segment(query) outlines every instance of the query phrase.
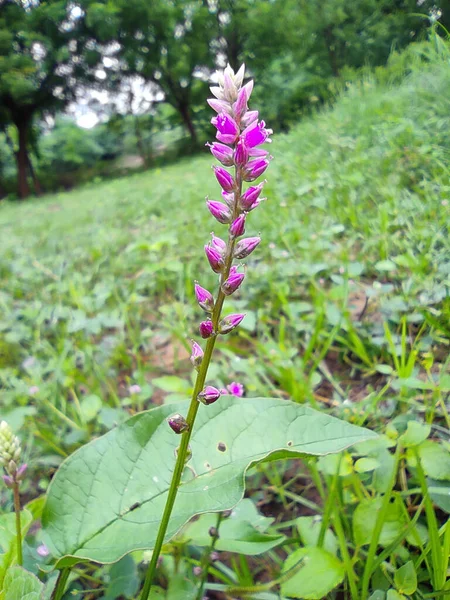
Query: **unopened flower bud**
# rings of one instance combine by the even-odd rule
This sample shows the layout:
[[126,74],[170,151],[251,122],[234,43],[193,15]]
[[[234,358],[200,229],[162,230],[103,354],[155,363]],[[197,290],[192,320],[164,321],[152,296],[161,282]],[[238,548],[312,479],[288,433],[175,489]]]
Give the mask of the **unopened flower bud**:
[[200,577],[202,574],[202,568],[199,566],[195,566],[193,569],[193,573],[196,577]]
[[234,252],[234,258],[239,259],[243,259],[250,255],[253,251],[259,244],[262,238],[259,237],[253,237],[249,238],[245,238],[237,242]]
[[219,184],[226,192],[230,192],[234,190],[235,186],[235,182],[233,176],[227,171],[221,167],[213,167],[215,175]]
[[213,234],[212,235],[211,246],[215,249],[222,255],[225,253],[227,245],[225,241],[218,237]]
[[249,151],[243,140],[240,140],[237,144],[234,156],[234,162],[237,166],[241,166],[246,165],[249,159]]
[[203,350],[200,345],[196,342],[192,340],[192,351],[191,355],[190,360],[193,366],[196,368],[200,367],[201,364],[203,359],[204,354]]
[[226,334],[230,332],[238,326],[244,318],[246,314],[231,314],[220,321],[218,329],[219,333]]
[[18,481],[22,481],[25,477],[27,469],[27,463],[23,464],[18,468],[16,475],[16,480]]
[[219,538],[219,532],[217,528],[215,527],[210,527],[208,532],[210,537],[217,539]]
[[229,207],[221,202],[215,201],[211,201],[207,200],[206,203],[209,210],[213,217],[217,219],[220,223],[225,224],[230,223],[232,215]]
[[228,146],[221,143],[215,142],[212,144],[206,143],[214,157],[218,160],[225,166],[233,166],[233,150]]
[[6,486],[10,489],[12,489],[14,485],[14,478],[8,475],[3,475],[2,478]]
[[20,441],[13,433],[8,424],[4,420],[0,424],[0,466],[3,466],[9,475],[14,475],[17,470],[17,462],[19,461],[21,453]]
[[204,404],[209,405],[217,401],[221,395],[221,391],[212,386],[206,386],[198,395],[198,400]]
[[233,192],[229,193],[224,191],[222,191],[222,197],[227,206],[232,210],[234,209],[235,201],[235,193]]
[[243,117],[241,119],[241,125],[245,127],[249,126],[257,121],[259,115],[258,111],[254,110],[252,111],[247,111]]
[[177,413],[176,414],[168,418],[167,421],[170,427],[176,434],[180,434],[189,429],[189,425],[185,419],[181,414]]
[[247,211],[251,210],[253,205],[258,199],[261,193],[262,189],[264,185],[264,181],[258,185],[249,187],[242,195],[239,201],[240,206],[243,210]]
[[244,180],[249,182],[253,181],[263,174],[267,168],[269,164],[269,160],[261,158],[257,158],[247,163],[247,164],[243,178]]
[[232,294],[239,288],[245,277],[245,273],[241,273],[233,272],[228,278],[222,285],[221,288],[224,294],[228,296]]
[[195,293],[197,301],[200,307],[205,311],[209,313],[213,311],[214,307],[214,299],[211,293],[207,290],[196,283],[195,284]]
[[247,112],[248,106],[247,88],[243,87],[238,93],[237,99],[233,107],[234,114],[236,119],[240,120],[242,116]]
[[230,114],[232,109],[229,103],[229,102],[215,98],[211,98],[213,99],[208,99],[207,102],[209,105],[215,112],[220,113],[226,112]]
[[215,248],[211,246],[205,245],[205,252],[211,267],[214,272],[219,273],[222,271],[224,264],[223,260],[222,253]]
[[212,336],[214,332],[214,329],[212,321],[208,320],[207,320],[200,323],[199,328],[200,334],[203,339],[206,339]]
[[235,237],[239,237],[243,235],[245,232],[245,226],[246,214],[244,213],[237,217],[233,222],[230,227],[229,231],[231,236]]
[[219,553],[216,551],[211,552],[209,559],[210,558],[211,563],[218,561],[220,557]]

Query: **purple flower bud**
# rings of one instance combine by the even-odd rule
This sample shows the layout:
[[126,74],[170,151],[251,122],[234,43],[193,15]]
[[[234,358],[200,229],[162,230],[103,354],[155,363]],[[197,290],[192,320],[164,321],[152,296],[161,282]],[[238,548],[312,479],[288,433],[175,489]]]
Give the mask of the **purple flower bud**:
[[257,158],[247,163],[244,176],[244,180],[249,182],[254,180],[264,173],[267,168],[269,164],[269,160],[260,158]]
[[208,532],[209,536],[218,539],[219,537],[219,532],[217,528],[212,526],[212,527],[209,528]]
[[227,387],[228,392],[232,395],[236,396],[237,397],[242,397],[244,393],[244,388],[243,384],[236,382],[231,382]]
[[230,227],[230,234],[234,237],[239,237],[245,233],[245,224],[246,214],[242,214],[234,220]]
[[210,560],[212,563],[219,560],[220,556],[218,552],[216,551],[212,551],[210,555]]
[[212,312],[214,308],[214,299],[211,293],[207,290],[196,283],[195,284],[195,293],[197,301],[200,307],[207,312]]
[[167,419],[167,421],[172,430],[177,434],[180,434],[189,429],[189,426],[184,417],[181,414],[177,413]]
[[238,326],[244,318],[246,314],[231,314],[220,321],[219,326],[219,333],[226,334],[230,332]]
[[259,115],[258,111],[249,111],[242,117],[241,121],[241,125],[245,127],[248,127],[256,121],[257,121]]
[[240,199],[240,205],[243,210],[250,210],[255,201],[259,198],[260,195],[265,182],[263,182],[258,185],[249,187],[242,195]]
[[209,210],[213,217],[215,217],[221,224],[226,224],[230,223],[232,215],[230,209],[224,204],[220,202],[207,200],[206,203]]
[[37,554],[42,557],[46,557],[50,555],[50,552],[48,548],[45,544],[40,544],[36,549]]
[[239,241],[236,245],[234,252],[234,258],[239,259],[243,259],[250,255],[253,251],[258,245],[262,239],[259,237],[251,237],[249,238],[245,238]]
[[222,196],[225,202],[230,209],[234,209],[235,199],[235,195],[233,192],[229,193],[224,191],[222,191]]
[[269,154],[267,150],[260,148],[254,147],[256,148],[253,148],[249,149],[249,156],[253,158],[257,157],[261,157],[266,158]]
[[198,395],[198,400],[204,404],[209,405],[217,401],[221,395],[221,391],[212,386],[206,386]]
[[234,190],[235,184],[234,179],[230,173],[221,167],[213,167],[217,180],[219,184],[226,192],[230,192]]
[[200,566],[196,566],[193,568],[193,572],[194,576],[199,577],[202,575],[202,567]]
[[227,113],[231,113],[231,107],[229,103],[227,101],[214,98],[210,99],[208,99],[207,102],[211,108],[217,112],[217,113],[221,113],[225,112]]
[[212,234],[211,246],[215,249],[222,254],[224,254],[227,246],[226,242],[220,238]]
[[25,478],[25,476],[27,469],[27,464],[25,463],[26,464],[22,464],[17,471],[16,476],[16,480],[21,481]]
[[211,246],[205,245],[205,252],[211,267],[214,272],[219,273],[222,271],[224,265],[222,255],[217,249]]
[[232,148],[224,144],[219,143],[215,142],[212,144],[206,143],[214,157],[218,160],[225,166],[229,166],[233,165],[233,153]]
[[231,102],[235,102],[237,94],[237,90],[236,86],[227,69],[225,69],[223,77],[224,77],[223,90],[223,94],[225,99]]
[[248,104],[247,90],[245,86],[239,91],[237,99],[233,107],[234,112],[236,119],[240,120],[241,117],[247,112],[248,108],[247,102]]
[[201,322],[199,326],[199,328],[200,334],[203,339],[206,339],[212,336],[214,332],[214,329],[212,321],[208,320],[204,320],[206,321]]
[[234,293],[240,286],[245,278],[245,274],[241,273],[233,272],[228,278],[222,285],[221,288],[224,294],[228,296]]
[[140,386],[138,384],[134,384],[129,387],[129,392],[131,395],[135,395],[140,393],[142,391]]
[[217,128],[217,132],[216,137],[220,142],[227,144],[233,144],[236,140],[238,136],[239,132],[239,128],[236,122],[229,114],[225,113],[219,113],[216,117],[211,118],[211,123]]
[[192,351],[191,355],[190,360],[193,366],[196,368],[200,367],[201,364],[203,359],[204,354],[203,350],[200,345],[196,342],[192,340]]
[[265,129],[265,122],[261,121],[259,124],[257,121],[252,123],[243,131],[242,136],[248,148],[252,148],[254,147],[270,141],[269,135],[274,132],[270,129]]
[[14,486],[14,478],[8,475],[2,475],[2,478],[6,486],[10,489]]
[[242,166],[246,164],[249,158],[249,152],[245,143],[241,138],[237,144],[234,156],[234,163],[238,166]]

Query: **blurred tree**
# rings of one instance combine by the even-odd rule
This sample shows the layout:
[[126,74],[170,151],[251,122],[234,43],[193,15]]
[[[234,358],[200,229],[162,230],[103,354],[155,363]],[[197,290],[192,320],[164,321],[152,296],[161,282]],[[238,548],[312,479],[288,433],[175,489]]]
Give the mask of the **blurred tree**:
[[117,74],[118,78],[125,76],[139,76],[146,82],[155,84],[163,93],[165,101],[176,110],[193,143],[197,144],[197,134],[195,120],[197,106],[202,106],[207,90],[207,82],[216,58],[211,46],[218,34],[216,18],[207,1],[177,0],[153,0],[147,3],[140,0],[116,0],[117,16],[117,28],[116,37],[119,47],[115,56],[120,59],[120,70]]
[[99,34],[89,23],[88,13],[91,5],[97,8],[101,5],[105,22],[112,9],[109,4],[91,0],[4,0],[0,5],[0,102],[7,119],[16,126],[17,134],[15,154],[18,177],[18,191],[20,199],[26,197],[30,191],[28,177],[33,174],[29,151],[30,144],[33,140],[32,125],[36,116],[61,110],[75,97],[77,86],[82,81],[96,82],[96,68],[102,57]]

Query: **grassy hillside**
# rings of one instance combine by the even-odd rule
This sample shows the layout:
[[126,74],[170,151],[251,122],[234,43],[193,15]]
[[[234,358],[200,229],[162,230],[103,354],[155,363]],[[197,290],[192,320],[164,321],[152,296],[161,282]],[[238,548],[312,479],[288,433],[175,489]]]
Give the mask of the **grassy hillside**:
[[[404,317],[404,344],[426,353],[432,350],[438,363],[448,343],[450,248],[447,225],[450,207],[449,155],[450,103],[450,71],[447,57],[434,54],[433,60],[420,60],[411,74],[395,85],[370,79],[351,85],[334,107],[304,122],[288,135],[275,135],[271,149],[274,159],[268,174],[267,202],[251,215],[248,234],[262,233],[263,243],[248,262],[247,289],[229,304],[248,313],[242,333],[234,339],[241,360],[231,359],[231,379],[243,379],[248,395],[279,394],[314,403],[323,400],[341,407],[347,397],[365,401],[383,388],[387,376],[399,377],[395,356],[401,345],[401,324]],[[69,428],[71,435],[57,445],[64,454],[87,435],[82,399],[96,395],[114,409],[161,400],[162,392],[185,395],[189,385],[182,379],[160,379],[161,375],[179,373],[184,377],[183,346],[192,335],[200,316],[193,299],[193,279],[207,286],[215,284],[202,250],[212,230],[220,234],[221,225],[213,223],[204,206],[204,196],[217,197],[218,188],[210,168],[211,158],[206,155],[161,169],[36,200],[0,206],[1,257],[0,378],[2,414],[19,405],[37,411],[36,427],[51,445],[55,428]],[[214,368],[214,378],[225,383],[230,379],[229,359],[224,354]],[[136,383],[143,388],[139,398],[129,398],[128,385]],[[419,353],[406,376],[417,375],[421,369]],[[108,426],[107,410],[96,423]],[[101,409],[96,400],[92,403],[93,416]]]

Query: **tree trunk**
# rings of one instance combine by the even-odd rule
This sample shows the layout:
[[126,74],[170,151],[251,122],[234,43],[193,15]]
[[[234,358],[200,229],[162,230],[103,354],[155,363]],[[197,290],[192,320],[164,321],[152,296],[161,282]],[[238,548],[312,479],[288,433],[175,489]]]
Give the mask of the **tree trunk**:
[[192,141],[194,145],[197,145],[198,140],[197,135],[192,119],[189,108],[188,106],[183,104],[178,107],[181,116],[184,124],[190,135]]
[[143,161],[145,168],[149,168],[151,160],[150,157],[150,153],[146,151],[145,145],[142,136],[140,124],[137,115],[134,119],[135,128],[135,132],[138,151]]
[[27,151],[28,166],[29,172],[31,176],[33,183],[35,194],[39,196],[40,195],[42,194],[42,187],[36,173],[32,163],[31,158],[28,152]]
[[27,144],[28,146],[28,134],[29,122],[24,119],[22,120],[17,120],[15,123],[18,133],[18,143],[19,145],[18,150],[15,154],[17,166],[18,188],[18,194],[20,199],[26,198],[30,193],[30,189],[28,181],[28,168],[29,162]]
[[331,26],[328,26],[323,31],[324,37],[329,57],[330,64],[332,72],[334,77],[339,77],[340,72],[337,58],[336,47],[335,48],[336,42]]

